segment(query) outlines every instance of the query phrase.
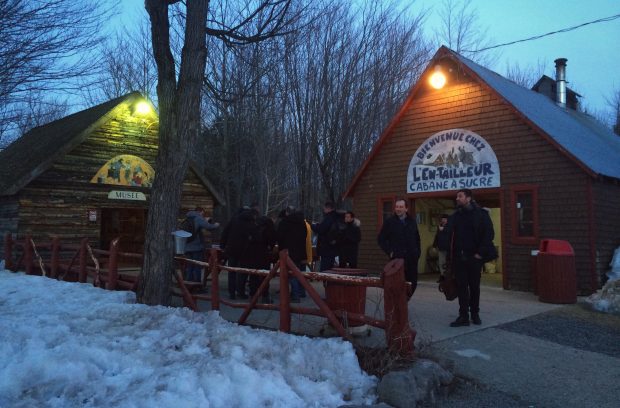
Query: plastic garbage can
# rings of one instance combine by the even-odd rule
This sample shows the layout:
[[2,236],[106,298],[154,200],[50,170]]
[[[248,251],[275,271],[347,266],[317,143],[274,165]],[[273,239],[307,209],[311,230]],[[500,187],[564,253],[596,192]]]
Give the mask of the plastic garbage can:
[[577,294],[576,271],[574,250],[568,241],[550,239],[546,239],[541,241],[537,257],[536,271],[537,277],[537,285],[539,300],[546,303],[565,304],[576,303],[577,299]]

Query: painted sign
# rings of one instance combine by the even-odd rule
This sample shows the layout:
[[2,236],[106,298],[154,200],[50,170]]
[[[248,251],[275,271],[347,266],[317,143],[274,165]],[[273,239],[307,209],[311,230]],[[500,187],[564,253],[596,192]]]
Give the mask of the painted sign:
[[118,155],[111,159],[102,166],[90,181],[91,183],[145,187],[151,187],[154,177],[154,169],[145,161],[139,157],[131,155]]
[[407,192],[412,193],[457,190],[463,188],[474,189],[500,187],[500,168],[494,151],[484,138],[474,132],[464,129],[451,129],[439,132],[426,139],[416,151],[410,162],[407,177]]
[[113,190],[109,192],[108,197],[110,199],[132,200],[137,201],[146,201],[146,196],[141,192],[129,191],[125,191]]

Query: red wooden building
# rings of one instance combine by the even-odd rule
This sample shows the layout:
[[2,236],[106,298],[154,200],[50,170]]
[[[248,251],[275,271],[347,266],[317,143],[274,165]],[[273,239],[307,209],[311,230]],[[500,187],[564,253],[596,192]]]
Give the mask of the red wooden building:
[[[354,211],[363,220],[360,267],[378,269],[386,260],[376,243],[376,236],[385,216],[390,215],[395,197],[404,197],[410,200],[410,210],[416,212],[424,250],[432,244],[437,214],[453,212],[456,192],[461,187],[472,188],[477,202],[490,209],[496,232],[495,242],[501,251],[496,271],[501,272],[504,289],[531,290],[533,286],[530,265],[533,250],[537,249],[542,239],[557,239],[569,241],[575,252],[578,293],[587,294],[599,288],[601,275],[608,267],[613,251],[620,243],[620,138],[591,117],[576,110],[578,94],[565,87],[565,59],[556,60],[558,74],[555,81],[546,76],[532,89],[525,88],[467,59],[447,48],[440,47],[418,82],[414,85],[401,109],[385,130],[350,185],[345,195],[352,198]],[[444,73],[447,81],[440,90],[429,85],[430,76],[437,71]],[[425,269],[425,255],[420,263],[421,271]]]

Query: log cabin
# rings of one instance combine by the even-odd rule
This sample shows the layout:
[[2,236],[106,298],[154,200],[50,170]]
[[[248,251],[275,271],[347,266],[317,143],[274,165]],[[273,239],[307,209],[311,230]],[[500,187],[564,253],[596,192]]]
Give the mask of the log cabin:
[[[47,242],[56,235],[63,243],[78,244],[81,238],[87,237],[92,247],[107,249],[112,239],[120,237],[120,251],[142,253],[151,186],[157,171],[155,164],[158,146],[158,117],[152,105],[137,91],[32,129],[0,152],[0,231],[4,239],[5,233],[11,233],[16,240],[31,234],[35,242]],[[199,206],[211,215],[215,206],[222,205],[224,201],[204,174],[192,163],[184,182],[182,196],[182,211]]]

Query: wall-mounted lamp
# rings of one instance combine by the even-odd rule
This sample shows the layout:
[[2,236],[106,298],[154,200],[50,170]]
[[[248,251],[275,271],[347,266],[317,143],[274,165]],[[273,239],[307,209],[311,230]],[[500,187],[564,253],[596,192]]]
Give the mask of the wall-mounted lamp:
[[131,112],[135,115],[145,115],[150,113],[151,112],[151,108],[149,104],[145,101],[138,101],[134,106],[133,112]]
[[434,68],[434,71],[430,77],[429,82],[432,87],[436,89],[440,89],[443,88],[446,83],[447,80],[445,74],[444,74],[440,65],[436,65]]

